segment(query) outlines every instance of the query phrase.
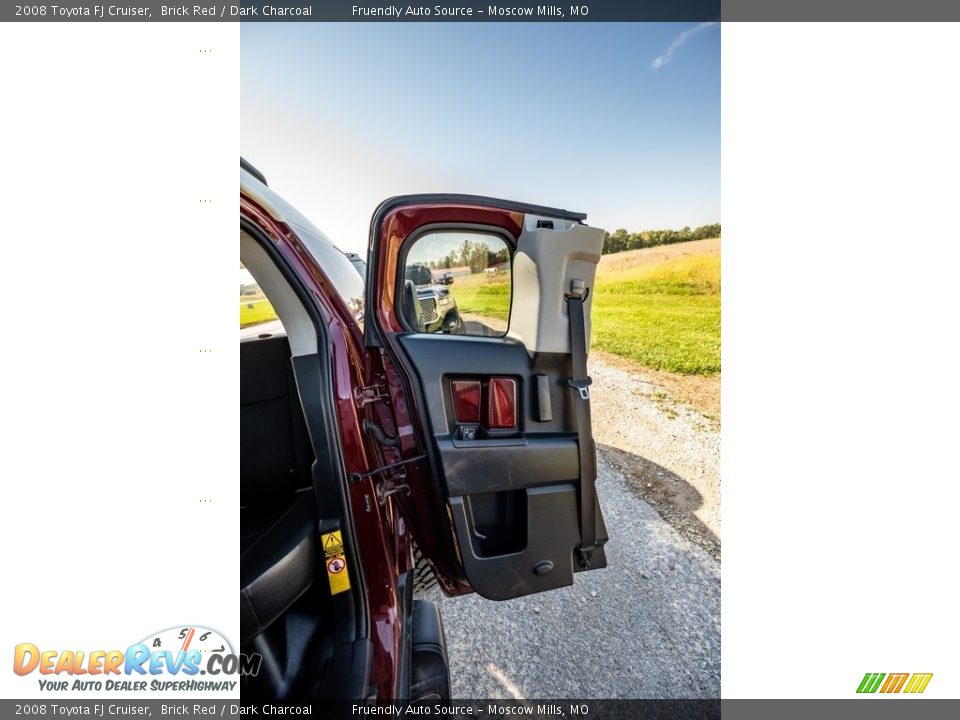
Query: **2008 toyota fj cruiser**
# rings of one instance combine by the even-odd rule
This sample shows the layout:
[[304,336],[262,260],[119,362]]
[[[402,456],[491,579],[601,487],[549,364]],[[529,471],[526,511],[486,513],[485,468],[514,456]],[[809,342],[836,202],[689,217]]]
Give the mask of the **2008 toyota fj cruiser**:
[[[241,490],[241,650],[264,657],[259,676],[244,678],[244,699],[443,699],[449,696],[448,662],[439,611],[433,603],[412,598],[415,582],[436,582],[448,596],[474,591],[495,601],[572,585],[575,572],[605,567],[606,530],[594,490],[596,460],[590,425],[587,356],[591,291],[604,233],[584,225],[584,214],[476,196],[430,195],[390,198],[372,215],[365,283],[354,262],[270,188],[257,170],[241,159],[240,248],[242,266],[255,282],[241,286],[240,398]],[[443,276],[456,267],[460,312],[469,305],[470,321],[451,334],[449,312],[436,311],[439,322],[423,320],[423,288],[440,293],[431,271]]]

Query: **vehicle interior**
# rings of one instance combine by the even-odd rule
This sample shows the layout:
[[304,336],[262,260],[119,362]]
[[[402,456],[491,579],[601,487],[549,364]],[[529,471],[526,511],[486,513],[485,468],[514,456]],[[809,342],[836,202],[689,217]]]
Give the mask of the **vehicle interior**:
[[[384,688],[382,680],[374,682],[374,647],[371,641],[372,621],[353,520],[333,385],[330,329],[323,313],[272,237],[242,212],[240,234],[241,279],[240,382],[241,498],[240,581],[241,652],[263,657],[259,674],[242,679],[241,697],[252,700],[364,700],[389,692],[395,699],[438,700],[450,697],[449,668],[439,609],[430,599],[413,599],[414,569],[396,576],[398,627],[403,636],[402,651],[396,661],[394,688]],[[345,254],[309,228],[293,224],[299,239],[307,246],[347,308],[359,322],[364,316],[365,261],[357,255]],[[341,532],[340,562],[349,584],[343,588],[343,577],[330,577],[322,541],[335,531]],[[267,191],[265,178],[241,160],[241,178],[257,192]]]
[[[355,658],[356,624],[350,598],[331,596],[320,545],[321,520],[317,492],[323,490],[322,477],[300,397],[311,391],[298,389],[297,361],[301,376],[311,368],[316,377],[323,366],[317,359],[317,330],[299,299],[272,259],[249,231],[241,230],[241,262],[276,311],[277,318],[240,328],[240,487],[241,653],[259,653],[263,658],[259,675],[243,678],[243,698],[286,699],[344,697],[345,691],[362,698],[367,688],[353,688],[343,675],[352,674],[365,683],[364,660]],[[249,308],[261,302],[251,293]],[[241,284],[241,308],[246,302]],[[358,661],[362,670],[355,674]]]

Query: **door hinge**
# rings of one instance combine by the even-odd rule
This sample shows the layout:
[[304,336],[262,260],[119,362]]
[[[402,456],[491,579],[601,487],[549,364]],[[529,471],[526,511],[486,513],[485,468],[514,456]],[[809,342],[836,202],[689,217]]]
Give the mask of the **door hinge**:
[[372,403],[388,399],[388,396],[384,391],[384,386],[375,384],[374,385],[362,387],[355,390],[355,400],[360,408]]
[[385,482],[377,486],[376,490],[380,504],[383,505],[390,496],[400,492],[405,492],[409,495],[411,491],[409,486],[406,482],[397,483],[386,481]]

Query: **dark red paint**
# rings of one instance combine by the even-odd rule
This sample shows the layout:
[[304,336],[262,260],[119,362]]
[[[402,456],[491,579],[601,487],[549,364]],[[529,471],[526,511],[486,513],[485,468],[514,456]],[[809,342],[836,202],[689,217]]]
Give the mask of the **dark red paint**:
[[[349,474],[377,468],[380,461],[373,450],[368,450],[361,427],[363,415],[354,390],[368,385],[367,378],[377,370],[375,359],[367,358],[363,346],[362,334],[354,318],[308,250],[286,224],[272,217],[252,199],[241,194],[241,215],[257,225],[272,240],[302,281],[316,303],[331,320],[327,327],[332,368],[331,374],[345,468]],[[373,478],[367,478],[349,485],[358,553],[366,585],[368,605],[370,609],[370,632],[374,650],[373,679],[381,699],[393,697],[396,691],[400,658],[401,631],[395,578],[410,568],[410,557],[405,538],[399,541],[394,535],[398,532],[406,536],[405,527],[397,516],[396,506],[388,500],[384,507],[377,502]]]
[[[327,327],[331,362],[331,381],[344,464],[347,473],[361,473],[420,454],[426,437],[416,418],[415,400],[402,373],[382,349],[364,347],[362,330],[321,267],[294,231],[241,191],[241,215],[263,231],[293,269],[318,308],[329,320]],[[377,494],[378,475],[348,483],[360,568],[352,572],[364,579],[373,652],[373,682],[380,700],[392,699],[397,693],[404,632],[396,581],[412,567],[411,529],[416,536],[423,554],[432,560],[442,589],[451,596],[472,591],[452,550],[452,530],[440,490],[424,463],[406,465],[402,481],[410,486],[410,492],[392,495],[381,504]],[[377,248],[381,295],[375,308],[366,308],[367,315],[376,312],[382,328],[389,332],[402,330],[394,305],[394,281],[398,251],[408,234],[422,225],[455,221],[493,227],[517,239],[522,228],[523,213],[475,206],[429,205],[398,207],[384,219]],[[369,441],[362,428],[364,418],[377,422],[387,434],[400,439],[397,448],[382,447]],[[359,389],[377,385],[386,397],[382,402],[364,403]],[[509,417],[510,410],[497,395],[497,417]]]

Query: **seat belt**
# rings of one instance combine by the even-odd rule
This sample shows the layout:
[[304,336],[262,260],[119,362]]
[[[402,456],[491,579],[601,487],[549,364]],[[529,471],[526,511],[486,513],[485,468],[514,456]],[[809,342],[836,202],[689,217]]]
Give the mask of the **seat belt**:
[[566,382],[575,392],[573,396],[577,423],[580,485],[579,490],[580,532],[580,544],[577,549],[578,563],[582,569],[589,569],[591,557],[597,545],[595,500],[596,452],[591,430],[590,397],[589,385],[593,382],[587,374],[587,355],[584,304],[589,294],[589,290],[582,279],[574,278],[571,282],[570,292],[565,293],[568,309],[572,365],[572,377]]

